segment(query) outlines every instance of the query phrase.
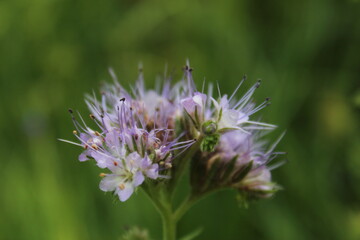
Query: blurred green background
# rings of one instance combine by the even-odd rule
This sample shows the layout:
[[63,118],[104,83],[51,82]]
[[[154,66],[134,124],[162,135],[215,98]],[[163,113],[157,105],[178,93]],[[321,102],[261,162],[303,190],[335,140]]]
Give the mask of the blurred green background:
[[288,151],[289,163],[273,172],[274,180],[285,188],[272,199],[251,204],[249,210],[237,207],[233,192],[224,192],[214,195],[197,205],[184,217],[179,226],[180,236],[202,225],[204,231],[198,239],[215,240],[259,239],[287,240],[316,239],[360,239],[360,55],[360,2],[353,0],[256,1],[252,0],[197,1],[83,0],[2,0],[0,4],[0,104],[1,108],[0,213],[0,239],[118,239],[127,226],[136,225],[149,230],[154,239],[161,239],[161,220],[148,200],[141,191],[123,205],[98,189],[99,169],[91,162],[81,163],[76,160],[81,150],[74,146],[59,142],[57,138],[72,139],[73,126],[67,112],[68,106],[77,109],[86,116],[88,112],[83,101],[83,94],[98,90],[101,80],[111,81],[107,69],[113,67],[122,83],[127,86],[136,80],[138,62],[143,62],[147,86],[153,86],[156,76],[162,75],[165,65],[179,77],[186,58],[190,59],[198,86],[206,76],[208,82],[220,81],[222,92],[231,92],[246,72],[249,79],[246,85],[250,86],[259,78],[264,79],[254,98],[259,102],[266,97],[272,97],[272,105],[260,113],[265,120],[281,126],[271,137],[286,129],[287,133],[278,149]]

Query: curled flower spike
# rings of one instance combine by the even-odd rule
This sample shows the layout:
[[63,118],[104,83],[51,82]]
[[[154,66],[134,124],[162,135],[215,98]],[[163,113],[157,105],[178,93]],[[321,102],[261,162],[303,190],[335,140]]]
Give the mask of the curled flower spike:
[[[110,191],[117,195],[121,201],[126,201],[141,185],[151,198],[163,196],[172,196],[179,178],[183,173],[187,162],[191,161],[190,170],[192,195],[196,197],[220,188],[232,188],[251,198],[268,198],[279,188],[271,179],[271,170],[281,163],[272,164],[273,159],[284,153],[273,151],[280,139],[267,150],[265,141],[261,140],[263,134],[277,126],[252,119],[254,114],[270,104],[269,98],[257,106],[252,100],[253,93],[261,85],[259,80],[237,100],[237,95],[246,78],[244,77],[231,95],[221,95],[219,86],[217,99],[213,95],[213,88],[210,84],[206,93],[204,92],[205,84],[201,92],[196,89],[192,74],[193,70],[188,62],[184,68],[184,77],[178,82],[173,84],[166,78],[163,85],[155,90],[145,88],[142,67],[139,68],[139,76],[135,86],[128,91],[118,81],[114,73],[110,68],[110,74],[114,81],[103,86],[100,97],[95,94],[86,96],[86,103],[90,111],[89,119],[96,124],[97,129],[88,127],[81,115],[75,116],[74,111],[69,109],[75,128],[73,133],[77,141],[61,140],[82,147],[84,151],[78,156],[81,162],[90,160],[95,162],[98,167],[105,170],[101,175],[100,189],[106,192]],[[157,193],[165,190],[165,194]]]

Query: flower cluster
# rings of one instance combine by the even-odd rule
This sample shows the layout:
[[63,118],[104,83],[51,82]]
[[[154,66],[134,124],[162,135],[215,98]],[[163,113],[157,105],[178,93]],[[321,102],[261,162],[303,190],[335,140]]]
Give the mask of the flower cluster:
[[118,195],[121,201],[127,200],[133,193],[135,189],[146,182],[157,183],[170,183],[175,177],[179,175],[186,161],[191,161],[190,173],[192,189],[194,194],[200,194],[221,188],[234,188],[253,198],[260,198],[269,197],[278,188],[276,184],[272,183],[270,170],[277,165],[269,166],[270,162],[281,152],[273,152],[278,141],[267,150],[266,143],[260,139],[264,133],[275,128],[274,125],[252,120],[252,115],[269,104],[269,99],[258,105],[253,104],[252,97],[255,90],[260,86],[260,81],[252,86],[240,99],[236,100],[237,93],[245,78],[240,83],[231,96],[221,95],[219,89],[218,98],[213,98],[213,88],[210,84],[207,91],[197,91],[192,76],[192,70],[188,64],[184,67],[184,77],[177,84],[171,84],[170,79],[165,79],[161,89],[156,90],[147,90],[144,86],[143,74],[141,70],[135,87],[129,93],[118,81],[114,73],[109,71],[115,82],[103,86],[100,100],[95,95],[86,97],[86,102],[91,112],[90,117],[97,125],[98,130],[88,127],[80,115],[75,117],[74,111],[70,110],[76,130],[72,131],[79,142],[61,140],[83,147],[84,151],[79,156],[80,161],[94,160],[99,168],[107,169],[107,173],[101,173],[100,189],[104,191],[111,191]]

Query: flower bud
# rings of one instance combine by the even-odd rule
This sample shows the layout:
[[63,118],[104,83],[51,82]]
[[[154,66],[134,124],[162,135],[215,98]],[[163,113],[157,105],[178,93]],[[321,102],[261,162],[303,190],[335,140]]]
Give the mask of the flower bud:
[[218,143],[220,139],[220,134],[219,134],[216,133],[211,135],[205,136],[201,143],[200,148],[202,152],[213,152]]
[[214,134],[217,130],[217,124],[213,121],[206,121],[202,126],[202,130],[205,135],[210,135]]

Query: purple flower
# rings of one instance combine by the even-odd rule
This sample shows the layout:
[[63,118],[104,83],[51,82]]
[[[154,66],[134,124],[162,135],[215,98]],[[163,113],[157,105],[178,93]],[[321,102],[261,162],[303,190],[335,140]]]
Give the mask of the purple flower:
[[[100,183],[100,190],[115,192],[121,201],[126,201],[138,187],[142,185],[146,179],[152,179],[145,184],[152,183],[157,184],[175,176],[188,157],[192,162],[192,187],[200,192],[223,187],[231,187],[261,197],[269,197],[277,187],[271,181],[272,160],[282,152],[273,152],[277,142],[266,151],[266,143],[260,139],[263,132],[274,129],[275,125],[261,122],[253,119],[253,114],[269,105],[269,99],[258,105],[253,104],[252,97],[260,82],[252,86],[243,96],[236,100],[236,95],[245,78],[240,83],[230,97],[220,94],[216,100],[213,96],[211,83],[206,93],[196,90],[192,77],[192,70],[187,64],[184,77],[179,83],[171,84],[169,79],[165,79],[164,84],[155,90],[145,88],[142,71],[134,87],[129,92],[118,82],[114,73],[110,70],[115,83],[103,85],[100,99],[95,94],[86,96],[86,103],[91,113],[90,117],[97,126],[97,131],[87,126],[81,115],[77,116],[70,110],[75,127],[74,134],[78,142],[61,140],[82,147],[83,151],[79,156],[79,161],[93,160],[99,168],[109,172],[100,175],[104,177]],[[196,147],[192,147],[196,141],[201,141]]]
[[205,94],[197,92],[196,91],[193,95],[193,96],[185,98],[181,100],[181,104],[184,108],[187,113],[191,115],[195,113],[196,110],[201,117],[201,113],[202,113],[205,106],[206,101],[207,97]]
[[126,201],[133,193],[136,187],[142,184],[146,176],[155,180],[158,176],[158,164],[152,164],[148,157],[142,158],[138,153],[134,152],[119,161],[113,162],[117,164],[108,166],[112,173],[110,174],[105,174],[105,176],[100,183],[100,189],[105,192],[110,191],[114,191],[119,197],[120,201]]

